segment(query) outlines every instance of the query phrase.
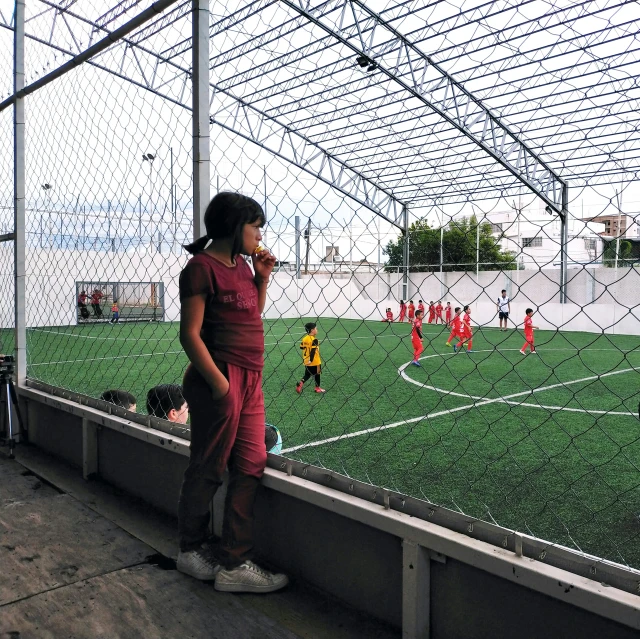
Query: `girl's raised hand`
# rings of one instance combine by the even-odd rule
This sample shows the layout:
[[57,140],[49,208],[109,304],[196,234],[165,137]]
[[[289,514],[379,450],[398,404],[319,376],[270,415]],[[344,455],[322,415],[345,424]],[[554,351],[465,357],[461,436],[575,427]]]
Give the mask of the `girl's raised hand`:
[[256,276],[261,278],[268,279],[274,268],[276,260],[275,256],[267,249],[263,249],[252,254],[252,262]]

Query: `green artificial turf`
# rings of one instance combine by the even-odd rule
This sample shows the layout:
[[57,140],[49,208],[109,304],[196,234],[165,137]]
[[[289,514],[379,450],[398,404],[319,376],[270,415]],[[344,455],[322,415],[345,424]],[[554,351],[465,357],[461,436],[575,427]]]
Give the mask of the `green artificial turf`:
[[[537,355],[522,356],[519,352],[524,340],[520,331],[477,330],[471,354],[455,353],[444,345],[449,332],[440,326],[426,325],[422,368],[405,367],[412,357],[408,325],[321,318],[318,324],[323,363],[322,382],[327,394],[315,394],[311,379],[299,396],[294,386],[303,373],[299,347],[305,318],[265,322],[266,358],[264,384],[268,421],[279,426],[290,457],[430,501],[555,542],[640,568],[640,472],[640,422],[637,415],[640,392],[640,337],[536,331]],[[121,388],[136,394],[140,411],[148,388],[158,383],[179,382],[187,362],[179,344],[177,323],[103,324],[30,330],[28,335],[29,375],[50,384],[97,397],[106,388]]]

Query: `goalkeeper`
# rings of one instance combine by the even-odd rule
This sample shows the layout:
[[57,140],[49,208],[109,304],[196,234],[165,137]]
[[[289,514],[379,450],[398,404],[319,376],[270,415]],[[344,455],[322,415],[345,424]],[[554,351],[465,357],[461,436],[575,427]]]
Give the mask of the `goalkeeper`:
[[315,393],[323,393],[327,392],[320,387],[321,360],[319,350],[319,342],[317,338],[318,329],[316,323],[310,322],[304,325],[307,333],[302,339],[300,347],[305,368],[304,378],[296,384],[296,391],[301,394],[305,382],[313,376],[315,380]]

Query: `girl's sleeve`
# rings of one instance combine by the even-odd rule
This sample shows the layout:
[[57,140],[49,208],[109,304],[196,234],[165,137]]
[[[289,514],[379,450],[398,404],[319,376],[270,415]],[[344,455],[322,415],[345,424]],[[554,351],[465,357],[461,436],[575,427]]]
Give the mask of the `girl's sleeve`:
[[215,293],[214,276],[212,269],[201,263],[197,262],[191,261],[186,266],[181,273],[179,280],[180,299],[183,300],[187,298],[199,295],[211,295]]

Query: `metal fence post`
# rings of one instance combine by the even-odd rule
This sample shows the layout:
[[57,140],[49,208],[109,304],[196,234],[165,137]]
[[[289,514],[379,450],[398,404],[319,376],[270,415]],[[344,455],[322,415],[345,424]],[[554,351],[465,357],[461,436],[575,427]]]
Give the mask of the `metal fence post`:
[[202,237],[206,232],[204,225],[204,212],[210,200],[210,136],[209,101],[209,0],[192,0],[192,34],[193,38],[192,51],[192,108],[193,144],[193,226],[194,240]]
[[407,300],[409,297],[409,263],[410,259],[409,234],[409,216],[408,207],[404,206],[403,209],[404,226],[403,231],[404,240],[403,251],[403,272],[402,295],[402,300]]
[[[15,295],[15,336],[16,358],[16,382],[18,386],[25,386],[27,373],[26,340],[26,242],[25,157],[25,120],[24,97],[20,97],[15,100],[14,109],[14,269]],[[14,61],[14,93],[23,90],[25,81],[24,68],[25,0],[15,0]]]
[[295,215],[295,263],[296,279],[301,279],[301,262],[300,239],[300,217]]
[[565,182],[562,187],[562,204],[561,227],[560,240],[561,244],[560,277],[560,303],[567,303],[567,272],[568,250],[568,224],[569,220],[568,201],[568,186]]

